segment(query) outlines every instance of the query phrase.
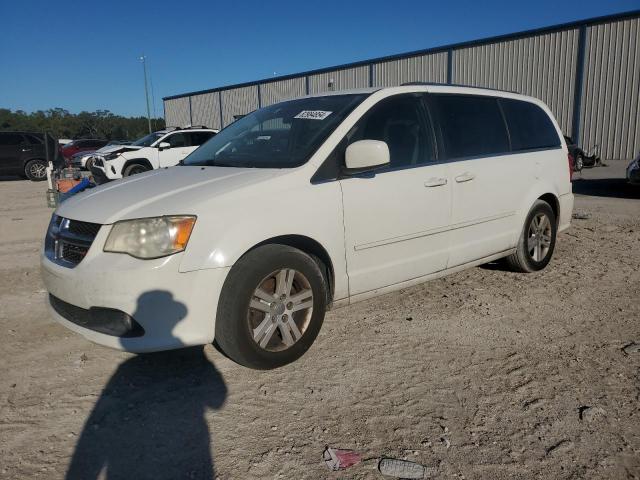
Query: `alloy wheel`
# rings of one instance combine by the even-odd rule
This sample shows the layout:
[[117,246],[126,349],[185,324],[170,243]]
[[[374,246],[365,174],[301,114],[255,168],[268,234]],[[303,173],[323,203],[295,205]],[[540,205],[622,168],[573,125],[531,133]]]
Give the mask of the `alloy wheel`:
[[252,337],[256,344],[265,350],[272,352],[286,350],[296,343],[302,337],[309,326],[313,310],[313,293],[309,282],[303,274],[293,269],[286,268],[271,273],[259,283],[250,300],[247,316]]
[[537,213],[532,219],[528,231],[527,246],[527,250],[531,258],[537,262],[541,262],[545,259],[549,252],[551,247],[552,227],[549,217],[544,213]]
[[36,179],[41,179],[46,177],[46,167],[44,164],[40,163],[33,163],[29,168],[29,172],[32,177]]

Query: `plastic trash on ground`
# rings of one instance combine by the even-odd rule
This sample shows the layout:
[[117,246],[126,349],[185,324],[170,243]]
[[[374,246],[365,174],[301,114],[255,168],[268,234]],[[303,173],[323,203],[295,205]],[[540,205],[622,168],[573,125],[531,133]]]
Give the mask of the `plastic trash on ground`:
[[379,461],[378,468],[382,475],[387,476],[405,479],[417,479],[430,478],[436,475],[435,467],[426,467],[420,464],[414,462],[403,460],[388,458],[384,458]]
[[359,463],[361,460],[361,455],[352,450],[338,449],[327,447],[323,453],[323,459],[329,469],[335,471],[347,468]]

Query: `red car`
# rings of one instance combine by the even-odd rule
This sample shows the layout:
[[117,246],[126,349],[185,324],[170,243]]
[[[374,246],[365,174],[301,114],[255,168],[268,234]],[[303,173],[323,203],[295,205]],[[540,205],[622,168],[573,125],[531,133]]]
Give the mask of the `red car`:
[[86,151],[94,151],[105,146],[108,142],[107,140],[93,139],[78,139],[80,140],[75,140],[63,146],[60,150],[63,156],[66,160],[70,160],[73,155],[79,152]]

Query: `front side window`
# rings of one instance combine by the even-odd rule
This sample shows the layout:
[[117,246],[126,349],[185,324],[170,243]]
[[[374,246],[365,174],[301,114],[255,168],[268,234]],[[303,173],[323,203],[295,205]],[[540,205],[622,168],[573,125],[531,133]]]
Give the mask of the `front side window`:
[[170,143],[170,148],[176,148],[183,147],[187,146],[187,138],[185,133],[174,133],[162,141]]
[[433,106],[438,116],[447,157],[451,159],[506,153],[510,151],[509,140],[503,117],[496,98],[466,95],[436,94],[431,97]]
[[385,142],[389,148],[391,168],[417,165],[434,160],[434,151],[431,130],[426,113],[423,109],[419,95],[401,95],[384,99],[371,108],[356,125],[348,135],[348,144],[361,140],[376,140]]
[[[559,136],[549,117],[542,108],[532,103],[528,102],[510,99],[501,99],[500,102],[504,112],[509,128],[512,150],[517,151],[532,149],[549,148],[560,147],[560,142]],[[570,138],[569,139],[570,143],[573,143]]]
[[33,134],[25,134],[25,136],[30,145],[39,145],[43,144],[43,139]]
[[367,94],[348,94],[306,98],[279,103],[255,111],[238,120],[224,129],[190,155],[184,161],[184,165],[227,166],[257,168],[291,168],[304,164],[351,111],[366,98]]

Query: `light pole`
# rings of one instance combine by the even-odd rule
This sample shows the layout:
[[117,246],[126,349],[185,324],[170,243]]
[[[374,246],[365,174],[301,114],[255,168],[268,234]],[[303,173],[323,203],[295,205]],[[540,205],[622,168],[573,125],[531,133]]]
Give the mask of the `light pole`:
[[148,125],[149,133],[152,133],[150,113],[149,95],[148,90],[147,72],[146,63],[146,58],[144,54],[138,58],[142,61],[144,74],[144,82],[146,102],[147,115],[148,121]]

